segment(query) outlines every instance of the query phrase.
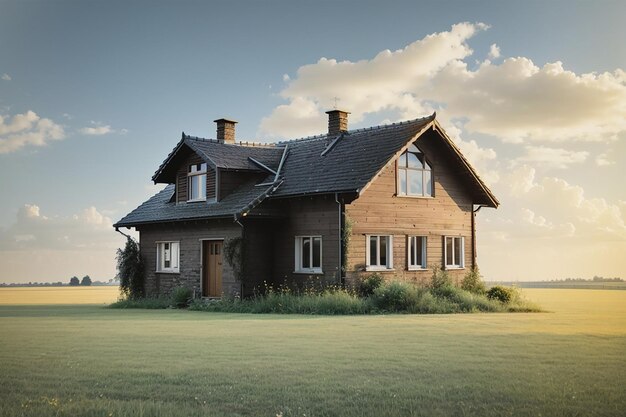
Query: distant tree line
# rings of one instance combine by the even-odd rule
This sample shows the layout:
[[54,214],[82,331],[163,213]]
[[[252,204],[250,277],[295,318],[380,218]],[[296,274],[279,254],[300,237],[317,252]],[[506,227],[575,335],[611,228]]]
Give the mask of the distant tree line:
[[115,279],[110,279],[107,281],[92,281],[90,277],[87,275],[81,279],[75,276],[71,278],[69,282],[64,283],[60,281],[54,282],[38,282],[16,283],[0,283],[0,287],[58,287],[70,285],[71,286],[99,286],[118,285],[119,281]]
[[563,280],[557,280],[555,281],[576,282],[623,282],[625,281],[621,278],[617,277],[611,278],[607,278],[599,276],[595,276],[591,279],[575,278],[566,278]]

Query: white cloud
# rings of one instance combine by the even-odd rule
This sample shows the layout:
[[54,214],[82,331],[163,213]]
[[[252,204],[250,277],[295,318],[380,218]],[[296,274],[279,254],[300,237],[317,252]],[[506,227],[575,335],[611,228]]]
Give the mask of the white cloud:
[[2,80],[7,81],[11,81],[12,79],[12,78],[9,74],[5,73],[3,73],[0,77]]
[[[626,74],[620,69],[613,72],[578,74],[564,69],[561,62],[549,63],[539,68],[528,57],[508,58],[498,65],[486,60],[474,69],[469,68],[467,59],[473,52],[467,41],[487,26],[482,24],[459,23],[448,31],[432,34],[397,51],[384,50],[371,59],[353,62],[322,58],[318,62],[300,67],[295,77],[285,77],[286,86],[279,94],[288,102],[279,106],[261,122],[259,134],[279,137],[298,136],[325,132],[325,111],[333,107],[335,98],[340,98],[342,108],[351,112],[351,122],[358,123],[368,114],[394,114],[399,118],[414,118],[429,113],[434,108],[443,108],[449,119],[465,119],[465,132],[488,134],[509,142],[538,141],[542,142],[589,141],[613,141],[626,129]],[[498,46],[494,43],[489,51],[492,58],[499,54]]]
[[[582,187],[571,184],[561,178],[547,176],[537,179],[535,168],[524,165],[504,173],[502,180],[497,186],[497,193],[503,201],[502,207],[492,216],[501,219],[506,218],[511,222],[506,225],[501,224],[495,225],[495,230],[506,229],[511,237],[524,236],[526,232],[526,223],[558,227],[569,229],[568,223],[573,226],[571,236],[592,241],[626,241],[626,218],[625,205],[611,203],[603,198],[587,198]],[[544,230],[547,236],[558,237],[547,226]],[[528,216],[532,211],[533,217]]]
[[626,119],[622,116],[626,111],[626,86],[619,73],[587,74],[578,75],[564,69],[560,62],[547,64],[540,68],[527,58],[508,58],[500,66],[486,62],[473,72],[463,61],[452,62],[434,77],[428,96],[437,101],[444,103],[451,117],[463,117],[468,119],[465,128],[470,132],[489,134],[510,142],[534,141],[561,142],[572,140],[591,141],[614,141],[619,133],[626,131]]
[[500,56],[500,49],[495,43],[490,46],[489,55],[488,53],[489,58],[494,59],[499,58]]
[[84,134],[89,135],[103,135],[108,134],[113,132],[113,131],[110,125],[101,125],[99,126],[85,127],[80,129],[79,131]]
[[607,153],[603,153],[598,155],[597,155],[595,159],[595,162],[597,166],[609,166],[615,164],[615,161],[611,160],[608,154]]
[[539,164],[543,167],[562,169],[566,169],[572,164],[579,164],[585,162],[589,156],[589,152],[585,151],[574,151],[558,148],[554,148],[543,146],[525,146],[526,154],[517,159],[518,161],[528,163]]
[[118,240],[112,226],[111,219],[104,215],[94,207],[89,207],[69,217],[45,216],[37,205],[25,204],[19,209],[14,223],[6,229],[0,231],[0,249],[5,250],[30,250],[34,249],[65,250],[99,249],[106,248],[111,249],[115,248]]
[[42,118],[32,111],[28,111],[25,113],[14,115],[10,121],[8,117],[0,116],[0,154],[14,152],[28,145],[39,146],[45,146],[49,141],[56,140],[60,140],[65,138],[65,132],[62,126],[46,118]]
[[365,114],[383,111],[396,111],[399,117],[416,118],[433,109],[421,101],[425,98],[417,93],[440,71],[451,62],[465,58],[473,53],[465,41],[477,32],[488,28],[483,24],[460,23],[452,27],[450,31],[430,35],[396,51],[385,50],[377,54],[374,58],[355,62],[321,58],[317,63],[300,67],[295,78],[284,78],[288,85],[279,93],[288,103],[277,107],[269,116],[263,119],[260,128],[262,134],[272,136],[298,136],[323,132],[326,121],[324,111],[333,107],[336,99],[341,100],[341,107],[351,112],[351,121],[360,122]]

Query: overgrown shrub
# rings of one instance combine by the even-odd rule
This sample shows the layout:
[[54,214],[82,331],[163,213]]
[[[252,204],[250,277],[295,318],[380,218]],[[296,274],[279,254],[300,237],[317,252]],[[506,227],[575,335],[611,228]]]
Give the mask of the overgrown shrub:
[[357,290],[358,294],[362,297],[367,297],[372,295],[376,289],[380,287],[383,283],[384,279],[381,274],[374,273],[367,276],[360,278],[357,285]]
[[194,300],[190,306],[190,310],[225,312],[250,313],[304,314],[339,315],[364,314],[371,313],[373,309],[369,300],[361,298],[349,292],[343,291],[328,291],[318,294],[302,294],[298,295],[290,292],[278,292],[272,291],[260,296],[250,299],[242,299],[225,298],[213,301],[207,301]]
[[177,287],[172,291],[171,296],[171,302],[174,307],[179,308],[187,308],[190,304],[192,300],[193,296],[193,292],[189,287]]
[[472,293],[477,294],[484,294],[486,291],[486,289],[479,271],[478,267],[474,266],[468,271],[464,277],[461,282],[461,288]]
[[117,268],[118,272],[117,276],[120,281],[120,291],[129,299],[138,299],[144,297],[145,293],[144,286],[144,267],[143,260],[141,256],[138,243],[128,236],[124,249],[117,249]]
[[510,303],[514,295],[514,291],[509,288],[501,286],[493,286],[488,290],[486,294],[489,299],[499,301],[505,304]]
[[431,278],[430,288],[436,290],[441,289],[439,288],[449,287],[453,285],[452,280],[447,271],[442,269],[439,265],[435,265],[431,267],[433,271]]
[[419,294],[417,289],[414,285],[407,283],[394,281],[381,286],[375,289],[372,297],[374,305],[380,310],[394,312],[409,311],[413,305],[417,304],[419,300]]
[[110,308],[121,309],[165,309],[171,307],[171,298],[167,297],[160,297],[156,298],[146,297],[148,298],[131,299],[127,298],[118,300],[118,301],[109,305]]

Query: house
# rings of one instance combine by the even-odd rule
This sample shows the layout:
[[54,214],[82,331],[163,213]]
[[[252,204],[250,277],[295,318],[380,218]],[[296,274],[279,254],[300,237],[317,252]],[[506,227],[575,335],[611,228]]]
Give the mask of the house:
[[340,110],[328,111],[328,132],[317,136],[268,144],[235,142],[235,120],[217,119],[217,139],[204,139],[183,134],[180,140],[152,177],[153,182],[166,184],[165,188],[116,223],[114,228],[135,228],[140,234],[140,248],[146,267],[146,295],[168,294],[175,286],[191,287],[197,296],[219,297],[223,294],[252,294],[266,283],[298,285],[310,279],[336,283],[354,283],[359,276],[375,271],[387,277],[419,281],[430,278],[433,265],[442,266],[457,280],[476,262],[475,214],[482,207],[497,207],[499,203],[436,120],[436,115],[403,122],[348,131],[348,113]]

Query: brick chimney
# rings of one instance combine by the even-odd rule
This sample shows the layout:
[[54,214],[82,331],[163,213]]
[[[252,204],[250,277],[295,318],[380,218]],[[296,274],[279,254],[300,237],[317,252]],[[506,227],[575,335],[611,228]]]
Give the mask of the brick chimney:
[[217,140],[218,140],[224,143],[235,144],[235,127],[236,121],[221,118],[213,121],[217,124]]
[[336,110],[327,111],[326,114],[328,114],[328,135],[334,136],[344,131],[348,131],[348,116],[349,112],[344,111],[335,109]]

